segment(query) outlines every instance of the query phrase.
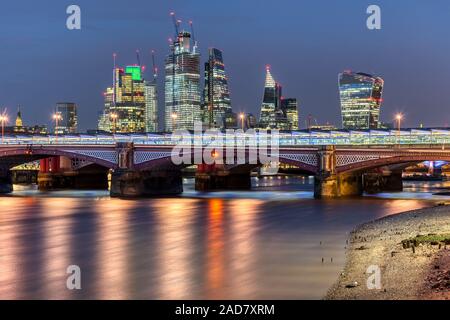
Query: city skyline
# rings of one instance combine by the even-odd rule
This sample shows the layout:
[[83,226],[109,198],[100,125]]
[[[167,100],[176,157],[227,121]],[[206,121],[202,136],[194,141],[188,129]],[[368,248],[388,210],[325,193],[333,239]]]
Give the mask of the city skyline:
[[[56,101],[73,101],[79,106],[79,131],[96,128],[96,118],[103,105],[102,91],[109,83],[113,52],[117,53],[118,64],[124,65],[135,61],[135,50],[140,48],[147,71],[146,79],[151,79],[151,66],[150,49],[155,48],[157,64],[161,71],[167,50],[167,40],[173,33],[169,12],[173,9],[184,22],[191,18],[195,24],[201,57],[207,57],[207,49],[215,46],[226,53],[226,66],[234,111],[258,114],[261,101],[261,88],[264,82],[264,65],[271,64],[283,82],[283,87],[302,102],[302,112],[300,116],[300,127],[305,127],[306,115],[311,114],[321,123],[330,122],[340,127],[340,106],[336,75],[346,69],[380,75],[386,82],[381,120],[390,123],[397,112],[405,113],[404,126],[447,126],[449,120],[437,113],[450,104],[445,94],[447,75],[450,71],[446,63],[450,47],[440,40],[447,22],[439,18],[440,12],[431,12],[430,7],[439,6],[444,10],[449,4],[440,0],[427,7],[419,3],[411,7],[399,3],[379,2],[383,9],[383,26],[381,30],[370,31],[365,26],[367,2],[349,5],[317,1],[288,2],[270,13],[276,27],[269,29],[263,23],[268,10],[252,1],[244,4],[235,2],[221,4],[221,18],[209,15],[206,9],[199,5],[173,1],[163,4],[147,5],[143,0],[137,3],[144,9],[138,13],[132,8],[122,8],[117,1],[110,1],[108,7],[83,1],[78,1],[83,13],[83,22],[81,31],[70,31],[64,28],[66,2],[59,5],[35,4],[28,1],[5,4],[5,12],[15,13],[4,17],[5,23],[2,36],[5,46],[4,58],[8,61],[0,78],[0,107],[7,107],[11,118],[20,104],[25,123],[52,124],[51,115]],[[123,27],[112,32],[102,14],[108,14]],[[31,11],[34,22],[21,27],[17,22],[30,18]],[[164,92],[161,76],[157,85],[160,93]],[[30,12],[21,10],[23,3],[29,3]],[[412,23],[408,17],[420,10]],[[339,22],[343,36],[334,29]],[[323,18],[313,21],[311,12]],[[292,37],[299,37],[299,41],[291,42]],[[34,30],[45,30],[45,36]],[[28,95],[22,94],[23,88],[27,88]],[[234,10],[241,5],[238,16]],[[285,50],[277,49],[288,43]],[[444,81],[433,75],[439,73]],[[163,106],[164,99],[160,98],[159,105]],[[373,50],[373,43],[377,43],[377,50]],[[422,112],[424,104],[428,112]],[[44,38],[46,45],[39,44]],[[220,36],[226,32],[231,36]],[[46,16],[50,19],[39,19]]]

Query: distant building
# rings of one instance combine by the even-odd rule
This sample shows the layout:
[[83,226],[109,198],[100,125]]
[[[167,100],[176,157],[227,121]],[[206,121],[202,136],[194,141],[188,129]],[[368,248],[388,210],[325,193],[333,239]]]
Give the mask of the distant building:
[[270,67],[268,65],[266,68],[266,75],[264,92],[263,101],[261,107],[260,117],[259,122],[259,127],[264,129],[277,128],[277,118],[276,111],[281,109],[281,96],[282,90],[281,85],[276,82],[273,77],[270,71]]
[[374,129],[379,128],[380,111],[382,100],[382,93],[384,82],[382,78],[363,73],[353,73],[348,71],[339,74],[339,88],[341,105],[342,127],[345,129]]
[[196,44],[191,44],[191,33],[184,31],[180,31],[171,45],[171,53],[166,57],[165,64],[165,131],[171,131],[178,129],[194,129],[194,122],[201,121],[200,71],[200,55],[196,50]]
[[286,119],[287,123],[288,130],[298,130],[299,128],[299,123],[298,108],[297,99],[293,98],[287,98],[282,100],[281,107],[282,110]]
[[222,53],[219,49],[213,48],[208,49],[209,55],[208,63],[205,63],[205,84],[203,94],[203,104],[202,111],[203,121],[209,128],[224,128],[226,125],[226,116],[230,114],[232,111],[230,95],[228,85],[228,79],[225,70]]
[[60,114],[60,118],[57,123],[57,126],[55,126],[55,133],[60,134],[70,134],[77,133],[78,130],[77,125],[78,127],[77,107],[75,103],[67,102],[56,103],[56,114]]
[[257,119],[252,113],[248,113],[247,115],[246,113],[246,127],[250,129],[256,128],[257,126]]
[[6,127],[4,129],[5,134],[48,134],[48,130],[47,126],[43,125],[25,126],[23,122],[21,110],[18,110],[17,115],[15,121],[15,125]]
[[144,91],[145,99],[145,128],[146,132],[158,132],[158,94],[156,78],[152,82],[146,81],[145,84],[145,93]]
[[311,130],[317,130],[328,131],[337,130],[337,127],[331,124],[327,124],[329,123],[323,125],[315,124],[317,125],[312,125],[308,128]]
[[146,121],[145,117],[146,109],[146,84],[142,76],[140,66],[128,66],[125,68],[116,68],[114,71],[113,87],[108,87],[104,93],[104,109],[99,118],[98,126],[99,130],[103,130],[108,132],[129,133],[146,131]]

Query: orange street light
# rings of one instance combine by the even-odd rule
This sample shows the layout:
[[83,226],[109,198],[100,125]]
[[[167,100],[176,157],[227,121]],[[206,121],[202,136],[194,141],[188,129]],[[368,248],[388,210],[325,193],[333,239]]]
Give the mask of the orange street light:
[[244,113],[240,113],[239,117],[241,121],[241,125],[243,131],[244,129],[244,125],[245,115]]

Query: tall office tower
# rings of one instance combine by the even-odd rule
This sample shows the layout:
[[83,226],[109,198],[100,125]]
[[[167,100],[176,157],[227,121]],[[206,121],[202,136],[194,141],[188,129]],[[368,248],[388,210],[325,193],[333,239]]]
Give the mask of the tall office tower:
[[257,120],[255,116],[251,113],[248,113],[246,116],[246,127],[250,129],[256,128],[257,126]]
[[125,133],[134,132],[145,132],[146,128],[145,117],[146,100],[145,93],[145,82],[142,77],[140,66],[127,66],[125,69],[117,67],[114,71],[114,84],[113,88],[107,88],[104,94],[104,110],[99,119],[99,129],[104,131]]
[[77,107],[75,103],[67,102],[56,103],[56,108],[55,110],[56,114],[60,115],[60,119],[58,119],[57,126],[55,123],[55,133],[60,134],[68,134],[77,133],[78,118],[77,117]]
[[299,128],[299,123],[298,108],[297,99],[295,98],[287,98],[282,100],[282,109],[287,121],[287,130],[298,130]]
[[158,132],[158,96],[157,85],[156,81],[151,81],[153,82],[146,81],[145,86],[145,126],[146,132]]
[[205,85],[203,93],[203,119],[209,128],[226,128],[226,115],[231,113],[232,111],[230,95],[228,85],[228,79],[226,75],[224,62],[223,61],[222,53],[219,49],[213,48],[209,48],[209,58],[207,63],[205,63]]
[[166,57],[165,64],[165,131],[172,131],[178,129],[183,129],[194,130],[194,122],[201,121],[200,71],[200,55],[196,50],[196,45],[191,46],[191,33],[184,31],[180,31],[171,45],[171,53]]
[[339,86],[341,106],[342,123],[343,129],[373,129],[378,128],[380,124],[379,119],[382,100],[382,93],[384,82],[382,78],[363,73],[354,73],[350,71],[345,71],[339,74]]
[[267,65],[266,70],[265,88],[264,93],[260,116],[259,127],[264,129],[273,128],[277,128],[277,115],[276,111],[280,109],[281,105],[281,97],[282,89],[280,84],[276,83],[270,72],[270,67]]

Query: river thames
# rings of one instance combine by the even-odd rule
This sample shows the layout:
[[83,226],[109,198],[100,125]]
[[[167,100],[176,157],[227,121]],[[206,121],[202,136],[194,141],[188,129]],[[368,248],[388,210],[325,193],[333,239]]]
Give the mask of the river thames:
[[[346,241],[350,231],[359,224],[392,214],[433,205],[449,197],[431,195],[449,186],[448,182],[406,183],[404,192],[335,200],[313,200],[312,179],[297,177],[268,177],[253,180],[253,190],[245,192],[226,192],[200,193],[193,191],[192,180],[185,180],[185,191],[182,196],[156,199],[126,200],[110,198],[107,191],[63,191],[42,193],[31,187],[15,186],[15,192],[10,196],[0,197],[0,299],[321,299],[336,280],[344,265]],[[67,275],[66,270],[70,264],[81,267],[81,290],[67,290],[66,285]]]

